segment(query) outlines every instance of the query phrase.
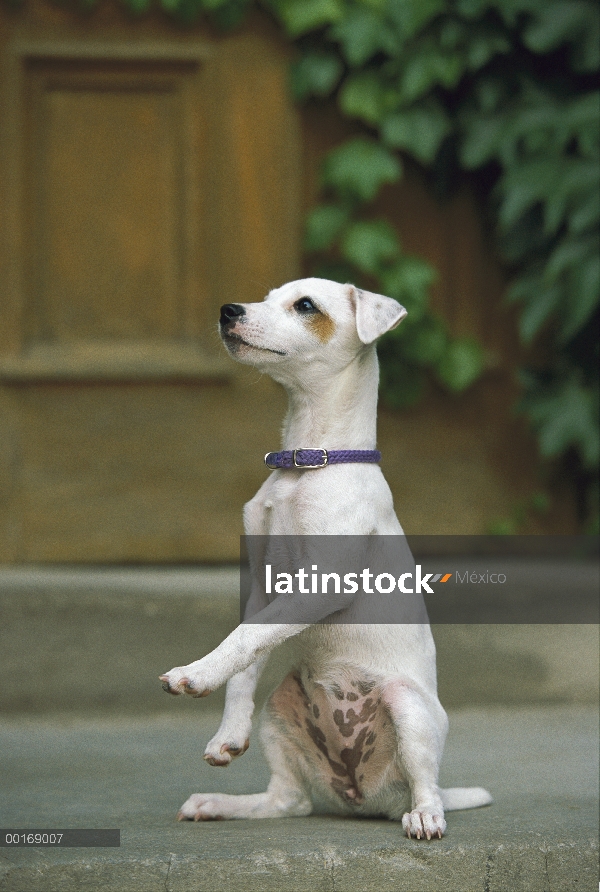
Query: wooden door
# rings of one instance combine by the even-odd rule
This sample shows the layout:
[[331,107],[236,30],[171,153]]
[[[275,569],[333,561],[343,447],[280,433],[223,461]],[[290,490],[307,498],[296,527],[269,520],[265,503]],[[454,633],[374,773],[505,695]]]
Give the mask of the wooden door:
[[297,275],[299,252],[299,136],[286,85],[286,58],[276,38],[261,21],[230,37],[182,35],[162,24],[142,27],[115,19],[92,27],[64,12],[39,4],[23,18],[2,11],[2,191],[4,252],[0,269],[0,561],[227,561],[237,558],[242,504],[263,480],[262,453],[277,446],[282,402],[274,386],[230,362],[217,335],[218,308],[224,302],[260,300],[268,290]]

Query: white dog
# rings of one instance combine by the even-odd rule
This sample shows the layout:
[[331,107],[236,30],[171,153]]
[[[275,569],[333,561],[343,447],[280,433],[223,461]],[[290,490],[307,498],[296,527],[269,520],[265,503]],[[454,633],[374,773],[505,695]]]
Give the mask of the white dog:
[[[288,637],[297,635],[301,656],[297,670],[287,676],[265,705],[262,740],[272,774],[266,793],[248,795],[194,794],[180,807],[179,820],[304,816],[315,810],[355,816],[382,816],[401,821],[408,838],[442,837],[445,829],[444,811],[490,804],[490,793],[480,788],[439,789],[438,770],[447,729],[447,718],[437,696],[434,644],[428,623],[392,624],[311,624],[348,605],[338,599],[327,608],[318,603],[310,623],[289,622],[282,596],[270,602],[260,585],[253,588],[248,616],[256,615],[256,621],[239,625],[216,649],[202,659],[162,675],[163,687],[171,693],[204,696],[227,682],[226,703],[221,725],[203,756],[211,765],[224,765],[247,750],[257,681],[270,652]],[[375,341],[402,321],[407,311],[393,299],[316,278],[292,282],[271,292],[262,303],[223,306],[220,320],[221,338],[233,358],[266,372],[286,388],[290,404],[283,431],[283,453],[267,455],[268,464],[277,466],[244,510],[245,530],[249,536],[404,535],[393,508],[392,496],[375,458],[378,369]],[[360,456],[334,463],[337,450],[364,451]]]

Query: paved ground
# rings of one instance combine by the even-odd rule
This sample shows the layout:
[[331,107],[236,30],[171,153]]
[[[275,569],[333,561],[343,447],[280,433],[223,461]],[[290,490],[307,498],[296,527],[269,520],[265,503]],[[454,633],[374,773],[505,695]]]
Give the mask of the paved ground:
[[272,890],[279,892],[420,892],[566,892],[595,892],[597,883],[598,795],[598,715],[590,706],[497,707],[453,712],[441,779],[444,786],[470,784],[488,787],[496,800],[491,807],[449,814],[447,836],[441,841],[407,841],[397,824],[376,820],[355,820],[318,816],[299,819],[179,824],[174,819],[178,806],[193,791],[255,792],[265,788],[265,765],[257,743],[240,760],[226,770],[207,767],[200,755],[218,720],[206,701],[185,701],[185,707],[143,717],[49,716],[11,715],[0,720],[0,827],[5,828],[121,828],[122,847],[102,849],[0,849],[0,891],[7,892],[248,892]]
[[[256,740],[244,757],[226,770],[209,768],[200,757],[217,724],[221,692],[201,701],[166,697],[158,681],[159,673],[209,651],[236,625],[239,613],[237,572],[223,568],[15,568],[0,571],[0,829],[120,828],[121,848],[28,849],[0,847],[0,892],[329,892],[596,892],[598,823],[598,627],[591,624],[440,624],[435,628],[441,701],[451,710],[451,730],[442,768],[442,785],[484,785],[494,794],[492,807],[448,814],[448,835],[441,841],[406,840],[399,825],[377,820],[350,820],[323,816],[275,821],[176,823],[174,814],[192,791],[256,792],[266,788],[266,768]],[[266,672],[259,701],[294,659],[291,641]],[[572,581],[559,566],[552,587],[535,594],[559,602],[573,592]],[[523,591],[536,574],[524,566]]]

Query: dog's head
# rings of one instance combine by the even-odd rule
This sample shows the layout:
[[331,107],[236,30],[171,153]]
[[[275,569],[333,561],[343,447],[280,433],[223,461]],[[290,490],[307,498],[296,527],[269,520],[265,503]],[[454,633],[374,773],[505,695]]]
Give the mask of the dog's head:
[[237,360],[257,367],[278,378],[278,370],[298,371],[309,364],[325,366],[333,371],[344,366],[386,332],[397,326],[406,315],[406,310],[398,302],[387,297],[323,279],[309,278],[292,282],[270,292],[263,302],[247,304],[226,304],[221,308],[220,331],[223,342],[232,356]]

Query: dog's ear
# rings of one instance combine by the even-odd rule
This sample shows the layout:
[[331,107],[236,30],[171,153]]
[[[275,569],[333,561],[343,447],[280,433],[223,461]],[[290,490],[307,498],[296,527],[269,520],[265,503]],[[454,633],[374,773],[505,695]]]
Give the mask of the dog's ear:
[[359,289],[351,285],[351,294],[355,307],[357,333],[362,343],[366,345],[373,343],[379,337],[397,326],[407,314],[406,309],[394,299]]

